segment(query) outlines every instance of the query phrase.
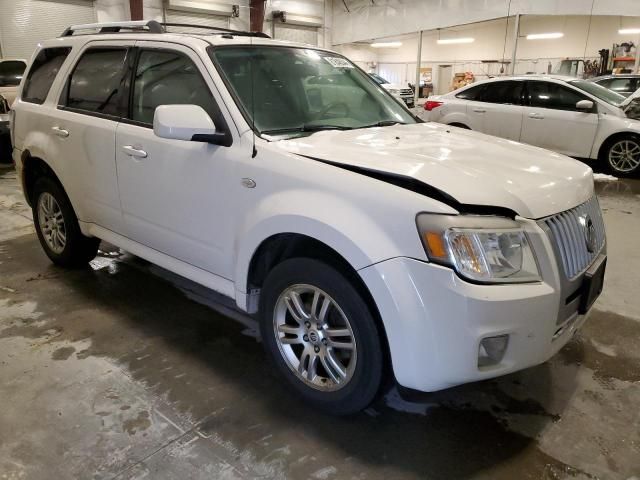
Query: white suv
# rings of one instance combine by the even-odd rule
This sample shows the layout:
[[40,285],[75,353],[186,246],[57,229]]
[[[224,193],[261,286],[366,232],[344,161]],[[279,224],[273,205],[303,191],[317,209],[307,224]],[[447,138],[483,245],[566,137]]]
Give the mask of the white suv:
[[517,77],[497,78],[475,83],[445,95],[430,97],[424,105],[424,112],[419,115],[424,119],[470,129],[496,136],[549,149],[575,158],[596,160],[615,174],[622,176],[640,174],[640,116],[637,103],[633,96],[627,98],[596,83],[571,77],[538,75],[528,75]]
[[161,24],[137,22],[94,26],[95,34],[78,35],[85,27],[72,27],[60,38],[44,42],[33,57],[14,108],[14,157],[42,247],[54,263],[72,268],[95,257],[100,238],[231,298],[240,310],[259,317],[263,342],[278,371],[307,402],[340,415],[366,407],[380,389],[386,371],[404,388],[430,391],[497,376],[545,362],[570,339],[601,290],[605,263],[605,233],[590,169],[577,161],[544,151],[437,124],[419,122],[393,97],[340,54],[240,32],[214,31],[206,35],[165,33]]

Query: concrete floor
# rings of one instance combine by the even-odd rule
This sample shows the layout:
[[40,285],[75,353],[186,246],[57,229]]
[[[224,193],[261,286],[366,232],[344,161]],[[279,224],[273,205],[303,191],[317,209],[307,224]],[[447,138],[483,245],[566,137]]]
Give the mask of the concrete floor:
[[406,402],[392,389],[367,411],[349,418],[332,418],[305,407],[286,391],[266,363],[252,322],[234,320],[211,310],[209,292],[108,246],[86,270],[67,272],[52,266],[40,249],[12,169],[0,169],[0,479],[112,479],[358,479],[627,479],[640,478],[640,252],[640,181],[597,181],[608,230],[610,256],[605,290],[583,330],[566,348],[544,365],[492,381],[468,385]]

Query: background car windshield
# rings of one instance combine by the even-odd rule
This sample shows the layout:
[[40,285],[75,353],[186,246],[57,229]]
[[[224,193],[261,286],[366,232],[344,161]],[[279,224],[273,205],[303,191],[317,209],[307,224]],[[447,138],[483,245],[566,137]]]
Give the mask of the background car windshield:
[[382,84],[386,84],[391,83],[387,81],[387,80],[380,76],[374,73],[371,73],[369,74],[377,83]]
[[602,86],[596,83],[583,80],[573,80],[568,83],[575,87],[580,89],[614,106],[618,106],[625,101],[625,97]]
[[259,133],[269,135],[300,135],[322,129],[349,129],[389,123],[416,123],[417,119],[364,73],[343,57],[333,53],[301,48],[286,47],[243,46],[239,47],[218,47],[210,50],[212,58],[227,81],[244,113],[254,124]]
[[0,87],[9,86],[15,86],[19,85],[26,67],[25,63],[21,61],[0,61]]

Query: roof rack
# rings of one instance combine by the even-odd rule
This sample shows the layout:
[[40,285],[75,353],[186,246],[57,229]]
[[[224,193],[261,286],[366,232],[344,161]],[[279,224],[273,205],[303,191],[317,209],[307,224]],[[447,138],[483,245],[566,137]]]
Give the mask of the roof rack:
[[173,27],[192,28],[210,30],[223,35],[248,36],[266,38],[270,38],[270,36],[261,32],[251,32],[228,29],[219,27],[179,23],[161,23],[154,20],[144,20],[140,21],[109,22],[88,24],[74,25],[65,29],[61,37],[73,36],[75,32],[80,32],[84,30],[97,30],[97,33],[118,33],[122,31],[146,33],[166,33],[166,27]]
[[122,30],[133,31],[138,31],[146,33],[164,33],[165,31],[162,25],[158,22],[154,20],[144,21],[103,22],[103,23],[84,24],[71,26],[65,29],[61,36],[62,37],[72,36],[76,32],[84,30],[97,30],[101,33],[116,33]]
[[243,31],[211,26],[193,24],[175,23],[160,23],[161,26],[166,27],[177,27],[196,28],[210,30],[218,32],[221,34],[227,34],[239,36],[248,36],[264,38],[271,38],[270,36],[262,32],[257,32]]

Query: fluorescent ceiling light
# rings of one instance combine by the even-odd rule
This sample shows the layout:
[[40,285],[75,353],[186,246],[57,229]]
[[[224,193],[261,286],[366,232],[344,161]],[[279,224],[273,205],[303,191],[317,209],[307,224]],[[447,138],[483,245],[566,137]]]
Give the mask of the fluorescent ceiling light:
[[370,47],[377,48],[398,48],[402,46],[402,42],[396,41],[392,41],[394,42],[377,42],[371,43]]
[[640,28],[630,28],[626,29],[619,29],[618,32],[620,34],[640,34]]
[[468,38],[460,38],[442,39],[438,39],[437,42],[439,44],[462,44],[473,43],[476,39],[467,37]]
[[562,38],[565,34],[558,32],[554,33],[549,33],[531,34],[527,35],[526,38],[527,40],[546,39],[551,39]]

